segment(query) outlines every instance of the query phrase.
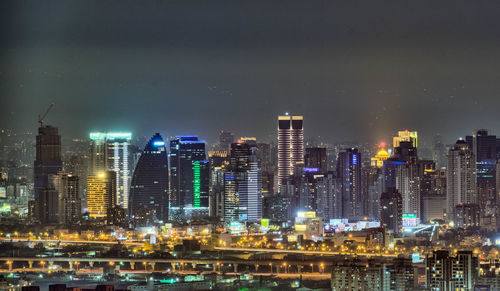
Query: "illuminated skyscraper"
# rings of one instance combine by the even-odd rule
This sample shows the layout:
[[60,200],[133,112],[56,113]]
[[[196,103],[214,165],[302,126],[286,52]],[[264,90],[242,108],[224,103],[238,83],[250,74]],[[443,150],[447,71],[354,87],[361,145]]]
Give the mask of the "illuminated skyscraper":
[[456,206],[462,204],[476,204],[478,201],[477,197],[475,163],[476,161],[472,151],[464,140],[458,140],[454,146],[449,150],[448,155],[447,178],[446,182],[447,188],[447,219],[456,221]]
[[132,157],[129,150],[132,135],[128,132],[109,132],[107,133],[97,132],[90,133],[91,145],[91,158],[89,175],[95,175],[100,172],[105,171],[112,171],[116,172],[116,204],[123,208],[127,209],[129,205],[129,196],[131,177],[130,165],[132,164]]
[[496,136],[490,135],[487,130],[482,129],[477,131],[471,136],[467,136],[466,141],[476,160],[476,169],[477,189],[479,201],[484,216],[493,214],[496,200],[496,153]]
[[361,164],[361,155],[358,151],[358,149],[353,148],[351,149],[346,149],[339,153],[337,164],[337,177],[341,180],[342,202],[342,218],[355,219],[361,219],[363,216],[363,209],[364,197],[362,197]]
[[412,160],[405,163],[398,165],[396,169],[396,189],[401,193],[402,199],[402,204],[403,214],[408,214],[415,215],[419,220],[421,215],[421,198],[421,178],[422,178],[419,165],[416,160]]
[[393,140],[393,147],[395,148],[400,146],[400,142],[405,141],[411,141],[414,148],[417,148],[418,142],[418,136],[417,131],[411,131],[405,130],[403,131],[398,131],[398,136],[394,137]]
[[209,198],[210,216],[216,216],[222,218],[224,214],[224,175],[226,168],[230,162],[228,151],[224,150],[219,151],[209,151],[208,154],[210,166],[210,176],[209,191],[210,193]]
[[137,224],[142,224],[144,221],[138,221],[138,217],[135,215],[138,209],[146,209],[146,212],[150,212],[153,221],[166,221],[168,218],[168,191],[169,187],[168,178],[168,158],[164,141],[160,134],[156,133],[149,141],[145,147],[135,169],[132,180],[130,192],[130,201],[129,209],[131,216]]
[[61,138],[56,127],[53,127],[48,125],[39,128],[39,133],[36,138],[36,159],[34,163],[34,179],[35,201],[35,212],[38,219],[43,223],[54,223],[58,222],[57,212],[58,198],[57,193],[53,187],[49,183],[49,174],[56,174],[62,170],[61,149]]
[[233,221],[250,222],[255,222],[262,218],[262,174],[260,166],[256,156],[256,146],[248,143],[240,142],[231,144],[231,162],[224,176],[225,191],[224,200],[224,220],[228,223]]
[[116,172],[113,171],[99,172],[95,175],[89,175],[87,181],[87,205],[90,218],[101,219],[109,219],[110,210],[116,205]]
[[56,190],[58,202],[57,209],[58,222],[64,224],[72,224],[80,221],[81,217],[81,200],[79,194],[79,177],[64,173],[60,173],[56,174],[49,174],[49,185]]
[[205,148],[206,144],[204,140],[199,140],[197,136],[178,136],[170,141],[170,176],[169,219],[188,219],[194,216],[200,217],[209,215],[208,195],[209,191],[209,163],[206,159],[206,155]]
[[303,133],[303,116],[293,115],[283,115],[278,117],[278,186],[284,184],[294,173],[297,164],[304,163],[304,153],[303,142],[304,138]]

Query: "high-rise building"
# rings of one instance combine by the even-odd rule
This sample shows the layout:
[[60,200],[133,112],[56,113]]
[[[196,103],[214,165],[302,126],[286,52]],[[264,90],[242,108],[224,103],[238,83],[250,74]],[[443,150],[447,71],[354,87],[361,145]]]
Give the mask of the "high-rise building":
[[401,193],[402,199],[402,208],[403,214],[408,214],[415,215],[419,220],[421,216],[421,174],[419,165],[416,160],[412,160],[402,164],[397,167],[396,176],[396,189]]
[[54,188],[49,185],[49,174],[56,174],[62,170],[61,149],[61,138],[56,127],[53,127],[48,125],[39,128],[39,133],[36,138],[36,158],[34,164],[34,172],[35,212],[38,219],[43,223],[54,223],[59,222],[57,216],[57,210],[58,200],[57,193]]
[[404,215],[408,215],[412,217],[416,217],[417,221],[421,218],[421,197],[422,187],[426,184],[424,175],[425,171],[431,170],[435,170],[435,165],[433,161],[427,160],[419,160],[417,155],[416,140],[416,133],[405,132],[400,132],[399,136],[395,138],[395,142],[398,146],[394,148],[393,155],[383,162],[382,174],[383,176],[383,188],[385,192],[390,188],[396,188],[402,197],[402,207]]
[[471,136],[467,136],[466,139],[467,144],[471,150],[476,160],[476,174],[478,198],[482,209],[482,213],[485,215],[493,214],[494,208],[496,201],[496,165],[497,157],[496,144],[497,140],[495,135],[489,135],[488,130],[482,129],[477,131]]
[[341,218],[341,190],[339,186],[338,179],[335,177],[333,172],[328,172],[328,173],[319,175],[315,180],[316,203],[315,208],[319,217],[321,217],[324,221],[328,221],[335,218]]
[[459,290],[473,290],[475,284],[478,278],[479,266],[478,258],[470,251],[458,251],[455,256],[450,256],[449,252],[445,250],[438,250],[426,258],[426,268],[427,286],[428,290],[450,291]]
[[79,193],[79,177],[60,172],[60,173],[49,175],[49,183],[52,188],[56,190],[58,203],[56,212],[59,224],[72,224],[81,220],[81,201]]
[[87,206],[90,218],[98,219],[109,219],[110,210],[116,205],[116,172],[113,171],[99,172],[95,175],[89,175],[87,181]]
[[305,153],[305,168],[317,168],[319,172],[324,173],[328,172],[328,166],[326,148],[316,147],[312,147],[314,148],[306,148]]
[[145,215],[134,215],[145,207],[146,211],[151,213],[152,220],[156,222],[165,221],[168,219],[168,191],[169,187],[168,172],[168,158],[164,140],[159,133],[156,133],[149,141],[146,145],[138,162],[133,175],[130,192],[129,207],[130,214],[136,224],[142,225],[146,222],[139,220]]
[[219,151],[209,151],[208,153],[210,168],[210,172],[209,193],[210,191],[209,200],[210,216],[214,217],[222,218],[224,215],[224,175],[226,168],[230,163],[230,158],[227,150],[221,150]]
[[293,115],[283,115],[278,117],[278,187],[287,183],[286,182],[294,173],[296,165],[304,162],[304,151],[303,142],[304,138],[303,131],[303,116]]
[[209,216],[209,201],[208,197],[209,187],[209,163],[206,159],[206,154],[205,150],[206,142],[203,140],[199,140],[197,136],[178,136],[170,141],[170,176],[169,211],[169,218],[184,220],[193,217]]
[[231,153],[230,164],[224,175],[224,220],[228,223],[233,221],[250,222],[256,222],[262,218],[262,173],[259,162],[256,156],[256,146],[251,144],[242,142],[240,143],[233,143],[231,146]]
[[400,233],[402,229],[402,216],[403,212],[402,207],[402,198],[400,193],[394,188],[390,188],[383,192],[380,198],[380,220],[381,224],[385,229],[390,231],[394,233]]
[[116,172],[116,193],[117,205],[125,209],[127,209],[129,205],[129,196],[131,177],[131,172],[130,168],[132,164],[132,156],[130,150],[130,144],[132,136],[130,132],[110,132],[106,133],[100,132],[90,132],[91,147],[90,145],[91,159],[90,164],[89,175],[95,175],[100,172],[107,171],[112,171]]
[[457,205],[464,204],[474,204],[478,203],[476,184],[476,160],[474,154],[465,141],[460,139],[455,144],[448,152],[447,181],[446,180],[447,190],[447,216],[448,220],[452,221],[456,220],[456,214],[455,212]]
[[393,148],[400,147],[400,142],[404,141],[409,142],[411,141],[412,145],[412,147],[417,148],[418,144],[418,133],[415,131],[403,130],[405,131],[398,131],[398,136],[394,137],[393,138]]
[[350,149],[346,149],[340,152],[337,161],[337,177],[341,180],[342,202],[342,218],[353,219],[359,219],[363,218],[363,203],[364,197],[362,197],[361,164],[361,155],[355,147]]

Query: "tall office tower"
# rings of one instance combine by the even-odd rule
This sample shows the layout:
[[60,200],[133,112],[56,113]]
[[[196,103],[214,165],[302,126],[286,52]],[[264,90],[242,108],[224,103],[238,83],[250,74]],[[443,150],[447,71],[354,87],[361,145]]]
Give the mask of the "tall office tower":
[[231,144],[234,143],[234,135],[232,132],[228,132],[223,130],[221,130],[219,134],[219,142],[220,150],[222,150],[229,151]]
[[303,168],[300,174],[298,173],[294,175],[295,193],[294,198],[295,198],[292,202],[292,210],[294,213],[308,211],[316,211],[317,192],[316,185],[316,179],[319,178],[320,174],[319,170],[316,168]]
[[455,144],[448,152],[447,181],[446,179],[447,191],[447,216],[448,220],[456,221],[456,215],[455,210],[457,205],[464,204],[478,204],[476,184],[476,170],[475,157],[472,151],[469,147],[466,142],[460,139]]
[[328,170],[328,166],[326,148],[315,147],[313,148],[306,148],[305,153],[305,167],[308,168],[316,168],[322,173],[326,173]]
[[54,214],[54,209],[58,204],[56,191],[49,184],[48,178],[49,174],[56,174],[62,170],[61,149],[61,138],[56,127],[53,127],[48,125],[40,127],[38,131],[39,133],[36,138],[36,158],[34,162],[34,179],[35,201],[35,213],[37,214],[37,218],[43,223],[53,223],[57,222],[57,212]]
[[290,179],[294,172],[297,164],[304,162],[303,137],[303,116],[289,115],[278,116],[278,188],[282,185],[286,185],[286,181]]
[[248,143],[233,143],[231,146],[231,153],[230,164],[224,176],[224,188],[225,192],[224,197],[224,219],[228,224],[232,221],[251,222],[255,222],[262,218],[262,174],[259,161],[256,156],[256,147]]
[[383,180],[383,191],[387,191],[387,189],[393,188],[397,188],[397,182],[398,168],[404,165],[411,160],[412,160],[413,165],[417,159],[417,153],[416,148],[413,147],[412,142],[402,141],[404,142],[399,142],[399,147],[394,148],[392,156],[384,161],[383,162],[382,172]]
[[323,174],[316,178],[315,188],[316,196],[316,203],[315,208],[317,212],[317,215],[327,222],[331,219],[340,218],[341,192],[339,189],[335,176],[333,172],[328,172],[327,174]]
[[358,151],[358,149],[353,148],[351,149],[346,149],[340,152],[337,161],[337,177],[341,179],[342,183],[342,218],[353,219],[362,219],[363,215],[363,203],[364,197],[362,197],[361,165],[361,155]]
[[496,162],[497,158],[496,145],[496,136],[492,135],[489,135],[487,130],[482,129],[477,131],[471,136],[467,136],[466,141],[476,159],[476,171],[477,187],[479,202],[482,209],[482,213],[485,215],[493,214],[493,210],[496,197]]
[[230,160],[229,155],[227,150],[222,150],[220,151],[209,151],[208,155],[210,167],[209,198],[209,215],[213,217],[223,218],[224,214],[224,175],[226,167],[230,164]]
[[434,251],[432,255],[426,257],[426,268],[427,286],[428,290],[452,291],[453,290],[474,290],[474,286],[479,275],[479,262],[477,257],[470,251],[458,251],[455,256],[450,256],[449,252],[445,250],[437,250],[439,251]]
[[394,188],[390,188],[383,192],[380,198],[380,220],[381,224],[386,230],[390,230],[394,233],[400,233],[402,229],[402,217],[403,213],[402,204],[402,197],[400,193]]
[[398,146],[394,148],[393,156],[383,162],[382,174],[383,176],[383,189],[386,191],[391,188],[395,188],[401,193],[403,202],[403,214],[408,214],[412,216],[416,216],[417,220],[420,218],[421,214],[420,208],[421,182],[423,174],[426,169],[434,169],[434,162],[425,160],[419,160],[417,154],[416,143],[410,135],[407,140],[401,140],[397,141]]
[[399,147],[400,146],[400,142],[404,141],[409,142],[411,141],[414,148],[417,148],[418,142],[418,135],[416,131],[411,131],[406,130],[402,131],[398,131],[398,136],[394,137],[393,138],[393,148]]
[[206,144],[204,140],[199,140],[197,136],[178,136],[170,141],[170,178],[169,219],[178,220],[185,220],[194,217],[209,216],[208,194],[209,182],[208,178],[209,164],[206,160],[205,146]]
[[379,263],[372,261],[367,263],[363,263],[358,260],[353,260],[349,261],[345,261],[332,267],[331,282],[331,290],[369,290],[390,291],[390,275],[384,263]]
[[95,175],[100,172],[107,171],[112,171],[116,172],[116,193],[117,205],[125,209],[127,209],[129,205],[129,196],[131,177],[130,167],[132,163],[132,156],[129,149],[132,136],[130,132],[110,132],[106,133],[98,132],[92,132],[90,135],[91,144],[90,149],[90,164],[89,175]]
[[383,182],[382,169],[375,167],[367,167],[362,170],[366,172],[366,181],[367,179],[366,188],[366,193],[367,193],[365,201],[366,201],[365,215],[370,218],[374,220],[379,220],[380,216],[380,197],[384,190],[383,187]]
[[[159,222],[168,220],[168,191],[169,187],[168,172],[168,158],[164,140],[159,133],[156,133],[149,141],[146,145],[138,162],[133,175],[130,191],[129,207],[130,215],[134,220],[137,225],[144,225],[146,221],[141,221],[140,218],[151,217],[153,222]],[[151,215],[141,215],[145,212]]]
[[56,213],[60,224],[74,224],[81,220],[81,201],[79,193],[79,178],[80,177],[65,173],[49,174],[49,183],[53,189],[55,189],[57,193],[58,204]]
[[236,181],[236,177],[234,172],[228,172],[230,171],[224,173],[224,186],[223,215],[223,219],[226,223],[230,223],[230,222],[239,220],[238,211],[239,194],[238,191],[238,182]]
[[409,161],[405,163],[398,166],[396,170],[396,189],[401,193],[402,199],[402,206],[403,214],[408,214],[416,216],[417,220],[421,218],[421,204],[421,178],[419,166],[416,161]]
[[116,172],[112,171],[108,171],[104,172],[100,172],[95,175],[89,175],[87,179],[87,205],[90,218],[99,219],[110,219],[110,211],[116,204]]
[[88,148],[86,143],[85,145],[85,149],[81,150],[86,153],[79,152],[71,155],[68,162],[64,166],[64,171],[67,173],[78,177],[79,181],[79,197],[81,204],[82,209],[86,208],[86,201],[85,197],[86,193],[86,179],[88,175],[89,165],[89,161]]

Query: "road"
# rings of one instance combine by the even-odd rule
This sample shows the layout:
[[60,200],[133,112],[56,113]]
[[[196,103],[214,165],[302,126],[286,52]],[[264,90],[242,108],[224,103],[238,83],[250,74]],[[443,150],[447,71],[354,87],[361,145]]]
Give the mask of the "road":
[[296,254],[319,255],[343,255],[352,256],[357,255],[355,256],[378,257],[396,257],[399,256],[395,254],[373,253],[359,253],[349,252],[351,253],[343,252],[320,251],[298,250],[275,249],[259,248],[245,248],[223,247],[214,247],[215,250],[227,251],[248,252],[255,252],[278,253],[289,253]]

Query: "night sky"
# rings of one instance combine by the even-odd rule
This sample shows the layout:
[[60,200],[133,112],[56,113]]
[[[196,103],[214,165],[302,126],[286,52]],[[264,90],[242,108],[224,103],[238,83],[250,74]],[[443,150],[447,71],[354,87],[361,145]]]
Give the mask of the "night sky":
[[135,135],[150,136],[157,131],[166,136],[181,134],[197,134],[213,142],[220,129],[234,131],[237,136],[254,136],[264,139],[276,138],[277,114],[288,112],[304,114],[305,136],[320,136],[327,141],[386,139],[399,129],[415,129],[428,136],[440,131],[448,144],[478,128],[487,128],[500,136],[500,4],[496,1],[204,1],[20,1],[0,1],[0,126],[36,132],[38,115],[53,101],[55,105],[46,122],[58,126],[65,137],[84,137],[91,130],[131,130]]

